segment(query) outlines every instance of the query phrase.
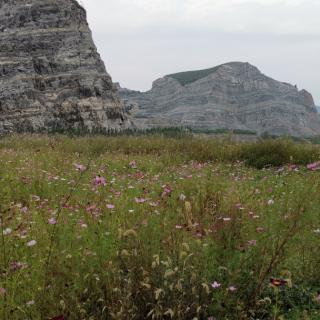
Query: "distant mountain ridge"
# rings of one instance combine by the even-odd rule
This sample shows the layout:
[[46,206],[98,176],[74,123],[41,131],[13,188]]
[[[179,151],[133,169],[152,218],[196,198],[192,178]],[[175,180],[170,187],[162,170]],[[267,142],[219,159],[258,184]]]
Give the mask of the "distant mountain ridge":
[[122,88],[117,84],[120,95],[126,105],[127,110],[133,115],[136,125],[140,128],[146,128],[180,126],[184,126],[196,129],[213,130],[222,129],[255,131],[260,134],[303,136],[312,136],[320,134],[320,121],[312,95],[306,90],[299,91],[296,86],[286,83],[277,81],[261,73],[258,68],[248,63],[238,62],[231,62],[211,68],[202,70],[182,72],[168,75],[153,82],[152,89],[146,92],[141,92]]

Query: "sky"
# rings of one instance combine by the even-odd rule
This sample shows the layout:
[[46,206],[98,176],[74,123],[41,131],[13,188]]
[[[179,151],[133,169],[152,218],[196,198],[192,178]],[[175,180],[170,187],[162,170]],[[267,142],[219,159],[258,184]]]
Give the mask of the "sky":
[[316,104],[320,106],[320,0],[77,0],[86,8],[89,22],[97,48],[105,63],[107,70],[115,82],[120,82],[121,86],[136,90],[146,91],[150,89],[153,81],[167,74],[184,71],[208,68],[231,61],[239,61],[248,62],[256,66],[265,74],[277,80],[294,84],[311,92],[315,98]]

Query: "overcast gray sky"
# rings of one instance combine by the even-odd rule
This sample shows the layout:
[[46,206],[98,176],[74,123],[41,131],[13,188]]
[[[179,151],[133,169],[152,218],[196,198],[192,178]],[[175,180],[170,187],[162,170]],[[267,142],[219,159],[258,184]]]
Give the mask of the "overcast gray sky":
[[96,44],[114,81],[120,82],[122,86],[143,91],[150,89],[153,81],[167,74],[183,71],[207,68],[230,61],[241,61],[253,63],[265,74],[281,81],[297,84],[300,89],[304,88],[312,93],[318,105],[320,105],[320,0],[79,0],[87,10],[89,21]]

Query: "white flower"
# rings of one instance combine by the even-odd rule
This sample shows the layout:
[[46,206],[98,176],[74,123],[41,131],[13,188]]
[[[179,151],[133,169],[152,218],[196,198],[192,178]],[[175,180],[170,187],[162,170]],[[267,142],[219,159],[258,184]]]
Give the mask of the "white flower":
[[268,200],[267,204],[268,202],[268,205],[273,205],[274,204],[274,200],[273,199],[269,199],[271,200]]
[[8,235],[12,233],[12,229],[11,228],[7,228],[3,230],[3,235]]
[[27,241],[27,246],[30,247],[34,246],[38,243],[37,242],[36,240],[32,240],[28,242]]

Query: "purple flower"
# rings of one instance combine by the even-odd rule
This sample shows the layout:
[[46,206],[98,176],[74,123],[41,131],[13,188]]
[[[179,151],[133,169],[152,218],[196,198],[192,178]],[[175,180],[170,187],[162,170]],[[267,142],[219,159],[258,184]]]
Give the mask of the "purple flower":
[[48,221],[48,222],[50,225],[54,225],[58,223],[57,222],[55,218],[50,218]]
[[105,206],[109,209],[114,209],[115,207],[116,206],[112,204],[108,204]]
[[307,169],[313,171],[320,169],[320,162],[314,162],[316,163],[312,163],[308,165],[307,164]]

